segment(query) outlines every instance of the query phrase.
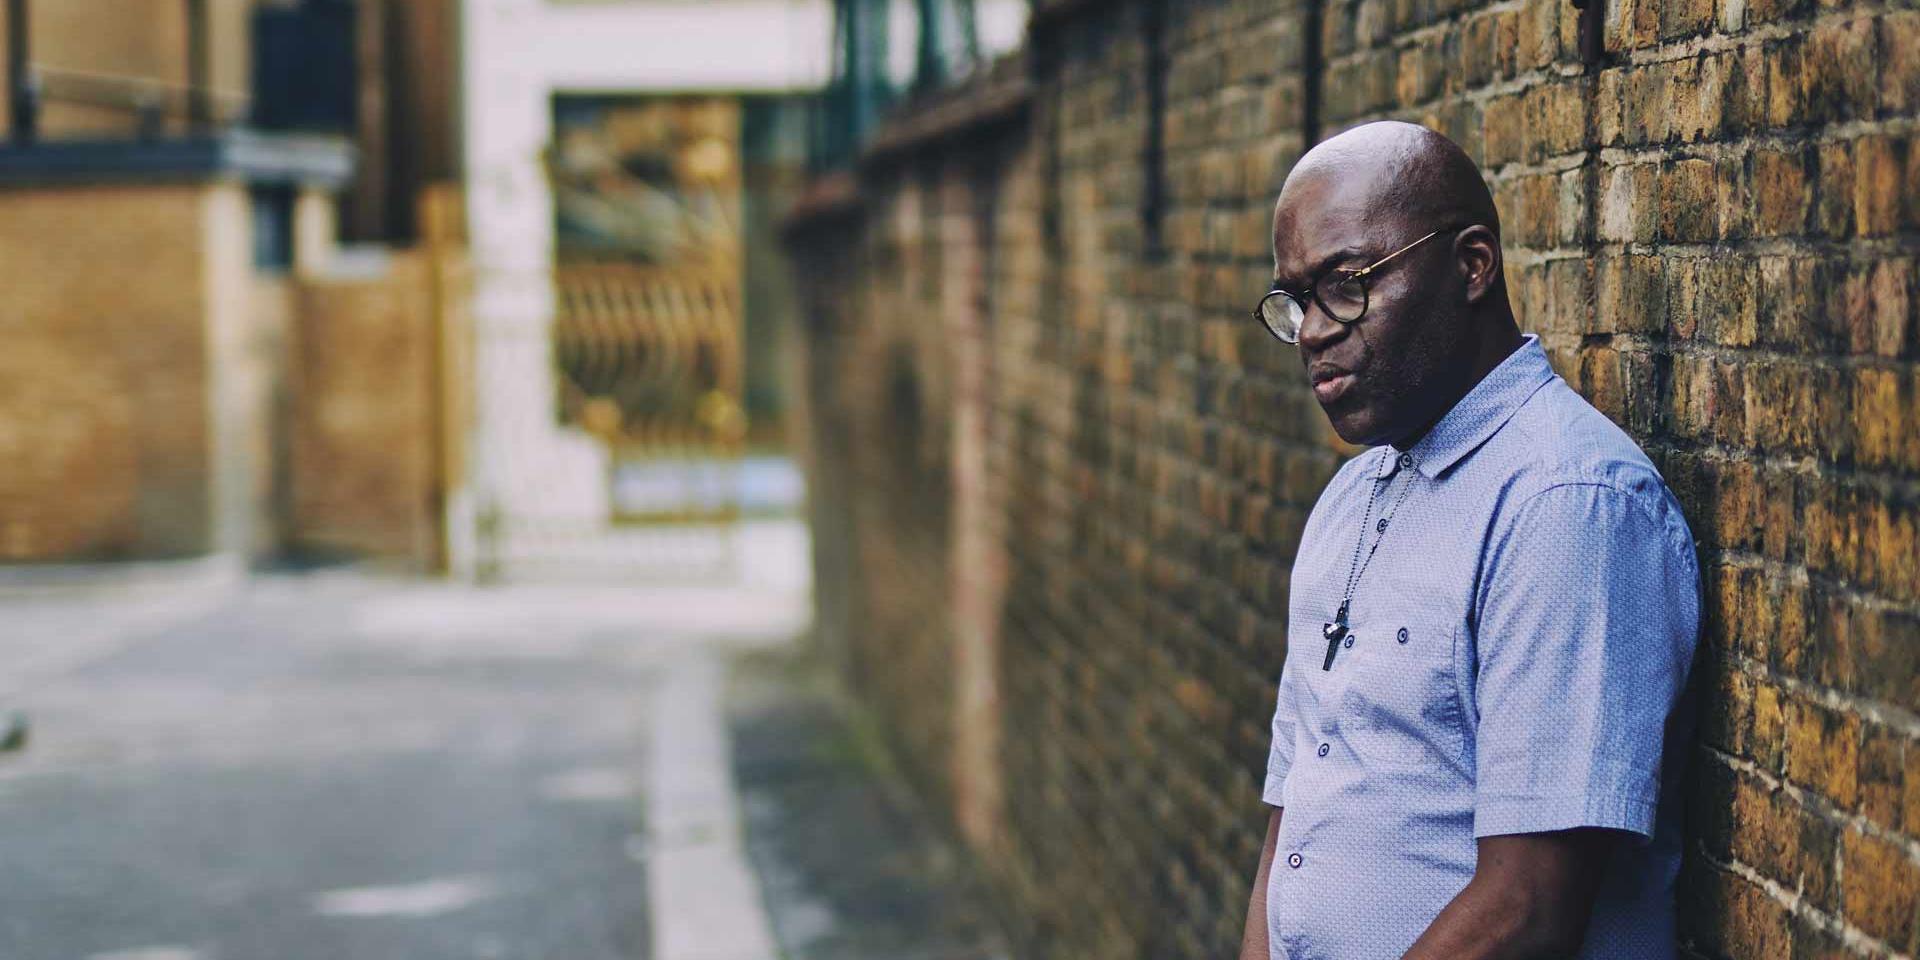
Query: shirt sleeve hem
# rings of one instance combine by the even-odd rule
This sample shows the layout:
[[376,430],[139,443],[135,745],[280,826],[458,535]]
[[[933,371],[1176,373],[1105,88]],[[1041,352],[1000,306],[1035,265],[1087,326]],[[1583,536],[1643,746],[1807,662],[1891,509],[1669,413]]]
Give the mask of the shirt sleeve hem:
[[1474,837],[1546,832],[1584,827],[1597,827],[1623,830],[1651,839],[1655,822],[1655,802],[1623,795],[1560,797],[1503,797],[1479,800],[1475,806]]
[[1284,786],[1292,763],[1276,754],[1270,757],[1262,793],[1262,801],[1270,806],[1283,807]]

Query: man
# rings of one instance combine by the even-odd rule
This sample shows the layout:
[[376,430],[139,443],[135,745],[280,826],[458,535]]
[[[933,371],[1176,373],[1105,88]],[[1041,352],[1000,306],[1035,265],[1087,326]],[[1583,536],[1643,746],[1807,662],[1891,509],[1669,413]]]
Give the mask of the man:
[[1375,122],[1333,137],[1304,156],[1282,187],[1273,219],[1276,284],[1255,313],[1280,339],[1296,343],[1317,400],[1343,440],[1372,447],[1340,467],[1311,512],[1292,571],[1287,643],[1263,798],[1272,808],[1246,926],[1242,960],[1478,960],[1482,958],[1673,958],[1673,888],[1681,854],[1678,781],[1692,712],[1686,682],[1696,640],[1700,588],[1693,543],[1678,504],[1638,445],[1555,375],[1535,335],[1520,335],[1506,293],[1497,212],[1475,165],[1452,141],[1414,124]]

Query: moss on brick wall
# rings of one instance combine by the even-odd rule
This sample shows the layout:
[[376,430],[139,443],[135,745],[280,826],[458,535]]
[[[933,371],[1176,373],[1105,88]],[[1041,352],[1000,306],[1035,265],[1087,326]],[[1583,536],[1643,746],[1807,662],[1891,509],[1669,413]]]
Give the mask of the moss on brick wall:
[[[1920,380],[1915,259],[1920,252],[1920,11],[1896,6],[1773,0],[1617,0],[1602,11],[1593,61],[1583,57],[1578,12],[1563,0],[1132,0],[1041,6],[1021,68],[895,119],[899,131],[998,97],[993,124],[900,137],[862,164],[855,203],[795,225],[809,324],[807,365],[823,620],[854,684],[894,726],[903,753],[934,793],[992,824],[966,830],[997,877],[1032,957],[1227,957],[1236,942],[1265,816],[1257,794],[1284,635],[1289,564],[1310,504],[1345,456],[1303,382],[1297,357],[1245,318],[1269,280],[1269,204],[1302,145],[1365,118],[1412,118],[1450,134],[1481,162],[1499,204],[1520,325],[1540,334],[1558,371],[1642,443],[1687,506],[1709,591],[1699,667],[1704,715],[1692,763],[1682,939],[1695,957],[1874,956],[1920,951]],[[987,749],[956,749],[956,728],[979,718],[955,697],[986,651],[995,726]],[[963,537],[954,518],[976,518],[986,537]]]

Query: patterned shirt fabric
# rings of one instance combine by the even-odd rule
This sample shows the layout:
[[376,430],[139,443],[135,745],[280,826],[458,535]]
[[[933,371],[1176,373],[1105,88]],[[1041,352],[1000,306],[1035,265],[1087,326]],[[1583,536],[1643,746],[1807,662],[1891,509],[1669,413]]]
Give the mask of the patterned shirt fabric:
[[[1636,443],[1555,374],[1535,334],[1522,343],[1406,451],[1378,446],[1345,463],[1318,500],[1307,522],[1292,573],[1287,641],[1262,799],[1284,809],[1266,896],[1273,960],[1370,960],[1400,957],[1474,874],[1478,837],[1596,827],[1627,831],[1613,847],[1580,957],[1631,960],[1675,957],[1673,893],[1681,855],[1680,771],[1691,734],[1694,696],[1686,682],[1696,643],[1700,586],[1694,544],[1677,500]],[[1323,629],[1340,606],[1356,551],[1364,566],[1352,593],[1347,632],[1329,656]]]

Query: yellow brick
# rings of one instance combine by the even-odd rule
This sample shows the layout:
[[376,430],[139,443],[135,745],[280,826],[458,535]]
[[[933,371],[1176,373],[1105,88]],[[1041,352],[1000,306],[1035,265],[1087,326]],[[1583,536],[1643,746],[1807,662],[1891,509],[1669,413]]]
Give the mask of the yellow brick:
[[1920,932],[1920,866],[1905,852],[1882,840],[1855,830],[1849,830],[1842,835],[1842,891],[1845,918],[1866,933],[1887,942],[1900,952],[1912,951]]
[[1796,700],[1788,702],[1786,712],[1786,776],[1796,784],[1818,792],[1842,808],[1850,809],[1857,800],[1859,721],[1856,716],[1831,710],[1816,704]]
[[1899,228],[1903,185],[1902,170],[1891,138],[1883,136],[1868,136],[1855,141],[1854,165],[1856,170],[1853,201],[1856,232],[1862,236],[1880,236],[1890,234]]
[[1745,746],[1751,757],[1765,769],[1778,769],[1785,745],[1783,733],[1786,722],[1780,699],[1780,691],[1775,685],[1762,681],[1754,683],[1752,720]]
[[1860,367],[1853,372],[1851,415],[1851,424],[1855,434],[1854,449],[1859,462],[1871,467],[1904,466],[1912,468],[1916,445],[1913,432],[1914,402],[1913,379],[1894,369]]
[[1903,791],[1907,789],[1904,761],[1911,747],[1902,736],[1891,730],[1876,724],[1865,727],[1859,756],[1860,814],[1885,828],[1896,831],[1902,828],[1903,808]]

